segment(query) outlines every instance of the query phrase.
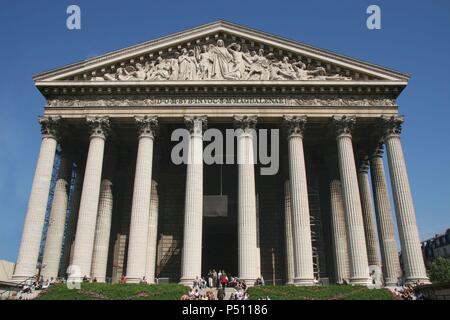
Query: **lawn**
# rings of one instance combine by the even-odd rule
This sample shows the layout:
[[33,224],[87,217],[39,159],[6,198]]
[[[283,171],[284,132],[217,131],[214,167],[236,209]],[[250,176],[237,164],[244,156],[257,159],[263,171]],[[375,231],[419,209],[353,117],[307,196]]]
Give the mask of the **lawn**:
[[301,287],[287,285],[285,286],[261,286],[249,288],[249,294],[252,300],[269,297],[272,300],[393,300],[394,298],[392,294],[386,289],[369,289],[363,286],[345,286],[335,285],[323,286]]
[[[47,292],[40,295],[37,299],[40,300],[179,300],[182,295],[188,292],[189,288],[185,286],[177,284],[144,285],[132,284],[121,284],[81,283],[81,290],[70,289],[65,285],[53,285]],[[382,289],[371,289],[361,286],[345,286],[331,285],[329,286],[303,287],[287,286],[273,286],[255,287],[249,288],[249,293],[252,300],[269,297],[272,300],[393,300],[393,296],[388,290]]]
[[50,287],[48,291],[40,295],[37,299],[40,300],[179,300],[182,295],[188,292],[189,288],[185,286],[177,284],[144,285],[136,284],[112,284],[112,285],[100,283],[81,283],[81,289],[79,290],[66,288],[68,286],[61,284]]

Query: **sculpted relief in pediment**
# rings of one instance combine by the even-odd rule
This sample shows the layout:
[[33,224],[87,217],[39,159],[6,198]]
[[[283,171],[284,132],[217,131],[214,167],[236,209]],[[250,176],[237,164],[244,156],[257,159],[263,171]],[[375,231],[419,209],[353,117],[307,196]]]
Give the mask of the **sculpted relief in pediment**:
[[220,38],[214,42],[207,44],[199,44],[192,47],[178,47],[178,50],[152,55],[148,59],[122,63],[119,67],[111,66],[109,68],[94,72],[83,80],[100,81],[143,81],[186,80],[352,80],[352,76],[340,72],[328,70],[316,62],[307,59],[286,54],[275,53],[271,50],[255,47],[249,48],[246,43],[231,42],[227,45],[224,40]]

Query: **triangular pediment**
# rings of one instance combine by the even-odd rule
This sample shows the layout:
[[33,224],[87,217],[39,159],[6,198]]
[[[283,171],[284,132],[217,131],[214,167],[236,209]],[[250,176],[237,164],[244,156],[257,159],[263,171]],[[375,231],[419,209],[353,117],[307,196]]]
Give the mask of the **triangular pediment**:
[[404,74],[344,56],[227,22],[219,21],[109,53],[78,63],[36,75],[33,79],[37,82],[72,82],[88,81],[92,83],[103,82],[169,82],[190,81],[194,82],[213,81],[337,81],[347,82],[360,81],[407,81],[409,77]]

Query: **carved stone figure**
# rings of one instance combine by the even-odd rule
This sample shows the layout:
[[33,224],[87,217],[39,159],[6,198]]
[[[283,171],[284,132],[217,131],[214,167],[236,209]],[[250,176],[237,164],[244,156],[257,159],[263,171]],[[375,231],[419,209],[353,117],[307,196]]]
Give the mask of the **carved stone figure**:
[[158,57],[157,60],[157,64],[153,67],[153,71],[152,72],[148,74],[148,80],[167,80],[169,77],[170,66],[168,62],[160,57]]
[[196,80],[197,78],[197,71],[198,67],[197,60],[196,61],[194,50],[189,50],[189,52],[188,53],[187,49],[183,48],[181,52],[181,54],[178,59],[179,63],[179,71],[178,80]]
[[145,80],[146,78],[146,72],[144,68],[145,67],[141,65],[143,64],[137,63],[136,66],[137,71],[134,71],[133,76],[138,80]]
[[269,69],[269,60],[265,57],[264,56],[264,50],[259,48],[258,55],[253,51],[251,53],[251,57],[248,59],[252,62],[251,63],[248,75],[247,76],[247,80],[269,80],[269,77],[270,73],[268,67]]
[[330,74],[323,67],[307,65],[300,60],[296,61],[284,56],[280,61],[272,52],[265,54],[262,48],[257,51],[249,51],[245,45],[233,42],[226,46],[223,39],[218,39],[216,44],[205,44],[197,46],[193,49],[182,48],[180,52],[174,52],[165,56],[158,56],[154,59],[145,61],[144,65],[141,63],[131,64],[117,68],[115,73],[106,73],[101,76],[94,76],[89,79],[93,81],[135,81],[152,80],[156,81],[167,80],[282,80],[352,80],[351,77],[344,76],[338,73]]
[[247,60],[247,58],[242,51],[241,53],[241,47],[239,44],[233,43],[228,47],[229,52],[232,54],[233,58],[231,70],[229,72],[229,78],[237,79],[241,79],[244,77],[246,66],[246,62],[249,63],[251,62]]
[[273,53],[269,53],[267,56],[268,60],[270,61],[269,66],[269,80],[283,80],[283,77],[279,74],[280,70],[280,67],[275,58]]
[[297,79],[296,73],[291,63],[289,63],[289,58],[285,56],[281,62],[279,62],[276,64],[279,68],[279,72],[278,72],[281,77],[288,80],[293,80]]
[[212,57],[212,74],[211,78],[219,80],[222,79],[229,79],[228,75],[230,71],[231,63],[233,59],[232,55],[229,51],[224,45],[224,41],[221,39],[219,39],[216,46],[211,46],[210,50]]
[[[212,65],[213,61],[210,53],[208,49],[208,46],[204,45],[201,47],[201,51],[197,55],[197,60],[199,65],[199,69],[198,78],[202,80],[210,79],[211,77],[212,69]],[[200,50],[197,49],[197,51],[200,51]]]
[[134,77],[133,75],[136,70],[133,66],[129,66],[125,67],[119,67],[117,70],[117,76],[118,80],[130,80]]
[[179,66],[178,59],[180,55],[180,53],[179,52],[175,52],[173,58],[169,58],[170,74],[169,80],[177,80],[179,75]]

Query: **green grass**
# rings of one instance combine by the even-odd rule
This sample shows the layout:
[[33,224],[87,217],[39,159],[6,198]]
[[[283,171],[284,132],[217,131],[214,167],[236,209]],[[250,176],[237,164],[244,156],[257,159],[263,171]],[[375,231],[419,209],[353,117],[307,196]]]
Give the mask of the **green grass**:
[[269,297],[272,300],[394,300],[393,296],[387,289],[371,289],[361,286],[345,286],[333,285],[325,286],[303,287],[298,287],[290,285],[285,286],[273,286],[255,287],[249,288],[249,294],[252,300]]
[[50,287],[48,291],[40,295],[37,299],[40,300],[179,300],[182,295],[188,292],[188,287],[182,285],[176,284],[144,285],[134,284],[112,284],[112,285],[100,283],[81,283],[81,290],[72,289],[68,289],[66,285],[61,284]]
[[[37,299],[40,300],[179,300],[182,295],[188,292],[189,288],[185,286],[177,284],[148,285],[130,284],[121,284],[81,283],[81,290],[69,289],[64,285],[53,285],[47,292],[40,295]],[[361,286],[345,286],[331,285],[329,286],[301,287],[289,286],[273,286],[255,287],[249,288],[249,293],[252,300],[269,297],[272,300],[393,300],[393,296],[388,290],[382,289],[371,289]]]

